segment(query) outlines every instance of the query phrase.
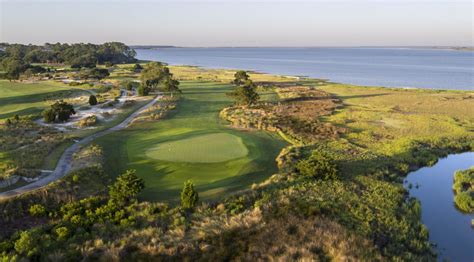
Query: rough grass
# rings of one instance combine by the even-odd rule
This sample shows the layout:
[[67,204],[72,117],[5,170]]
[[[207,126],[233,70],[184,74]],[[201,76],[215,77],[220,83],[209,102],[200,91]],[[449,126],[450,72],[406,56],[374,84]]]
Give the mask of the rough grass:
[[[170,66],[170,69],[176,78],[182,80],[199,80],[220,82],[229,83],[234,79],[234,75],[237,70],[213,69],[208,69],[199,67],[189,66]],[[295,80],[295,77],[290,77],[275,75],[261,73],[249,72],[250,78],[255,82],[291,82]]]
[[[232,102],[224,93],[231,91],[231,86],[217,83],[201,82],[189,82],[183,81],[180,87],[183,91],[183,95],[176,108],[168,113],[167,116],[155,122],[140,122],[125,130],[109,135],[98,140],[99,144],[103,147],[107,165],[106,170],[113,174],[119,174],[128,168],[136,169],[138,175],[145,179],[146,187],[141,195],[142,199],[151,200],[176,200],[185,180],[190,179],[194,182],[198,191],[203,199],[219,197],[236,190],[247,188],[253,183],[260,182],[270,175],[277,171],[275,159],[281,149],[285,146],[285,142],[267,133],[234,130],[226,126],[226,122],[220,119],[218,115],[220,110]],[[196,163],[163,161],[152,158],[146,153],[160,143],[177,142],[198,136],[207,135],[217,133],[231,135],[239,138],[248,150],[247,155],[238,158],[216,163]],[[212,154],[222,153],[226,154],[236,145],[235,140],[229,140],[234,142],[219,146],[224,150]],[[195,158],[199,156],[189,156]]]

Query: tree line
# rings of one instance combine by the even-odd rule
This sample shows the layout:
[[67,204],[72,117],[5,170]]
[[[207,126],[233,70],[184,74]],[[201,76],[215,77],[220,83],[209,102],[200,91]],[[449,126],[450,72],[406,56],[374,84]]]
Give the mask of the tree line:
[[94,68],[98,64],[110,64],[133,63],[137,61],[135,58],[136,54],[135,50],[120,42],[108,42],[103,44],[78,43],[74,44],[60,43],[40,45],[4,44],[0,44],[0,64],[5,73],[5,77],[11,80],[19,78],[20,74],[31,68],[35,68],[39,70],[38,66],[32,66],[33,63],[63,63],[71,66],[71,68]]

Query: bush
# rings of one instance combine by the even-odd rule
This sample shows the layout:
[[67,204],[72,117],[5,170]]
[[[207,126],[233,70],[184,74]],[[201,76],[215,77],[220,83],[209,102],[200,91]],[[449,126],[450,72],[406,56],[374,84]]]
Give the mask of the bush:
[[72,105],[65,102],[61,100],[62,101],[56,101],[53,105],[52,104],[50,109],[47,109],[43,111],[42,115],[46,123],[47,122],[53,122],[57,120],[63,122],[67,121],[70,117],[71,115],[76,113]]
[[67,85],[72,86],[78,86],[82,85],[82,83],[73,81],[74,82],[71,82]]
[[97,122],[97,117],[94,115],[92,115],[80,120],[77,124],[77,126],[81,127],[85,127],[94,126]]
[[140,85],[137,91],[138,93],[138,95],[142,96],[146,96],[149,95],[150,89],[146,87],[145,87],[142,85]]
[[132,69],[134,70],[132,71],[139,72],[144,68],[139,64],[138,63],[134,65]]
[[123,83],[122,81],[122,85],[126,90],[130,91],[134,89],[139,87],[139,83],[131,81],[124,81]]
[[69,234],[69,231],[67,227],[64,226],[56,228],[55,232],[58,238],[59,239],[61,240],[66,239]]
[[20,233],[20,238],[16,241],[14,245],[14,249],[20,254],[26,254],[27,256],[31,256],[35,254],[37,251],[38,241],[39,241],[38,237],[35,233],[34,231],[24,231]]
[[46,209],[43,205],[39,204],[35,204],[30,207],[29,210],[30,215],[40,217],[40,216],[44,216],[46,213]]
[[472,212],[474,209],[474,199],[468,193],[464,192],[458,194],[456,194],[454,200],[456,204],[457,207],[462,211],[468,213]]
[[100,93],[105,93],[111,90],[112,88],[111,86],[107,85],[98,84],[97,87],[97,92]]
[[126,173],[119,176],[114,184],[109,187],[109,193],[110,199],[114,204],[123,205],[136,201],[138,193],[144,188],[144,181],[135,174],[135,170],[127,170]]
[[55,121],[56,116],[55,112],[51,109],[47,109],[43,111],[42,114],[44,121],[48,123],[51,123]]
[[457,171],[454,176],[453,189],[455,193],[454,201],[459,209],[464,212],[468,213],[474,211],[474,168],[462,171]]
[[329,157],[316,151],[308,158],[300,161],[296,164],[296,168],[298,172],[302,175],[307,177],[318,178],[325,180],[337,179],[337,167]]
[[181,206],[185,209],[189,209],[194,208],[197,204],[199,197],[197,191],[195,191],[193,183],[189,180],[187,180],[184,185],[184,187],[181,193]]
[[95,95],[90,95],[89,100],[89,104],[92,105],[97,105],[98,101],[97,103],[97,99]]

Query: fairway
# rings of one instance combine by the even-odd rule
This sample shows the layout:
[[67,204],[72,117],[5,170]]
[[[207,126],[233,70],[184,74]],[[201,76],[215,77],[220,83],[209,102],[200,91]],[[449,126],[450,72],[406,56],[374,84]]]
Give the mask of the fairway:
[[82,90],[72,88],[60,83],[50,82],[33,83],[11,82],[4,80],[0,80],[0,119],[8,118],[16,114],[23,115],[35,114],[41,112],[46,106],[45,100],[52,99],[59,99],[75,91],[80,92],[85,92]]
[[246,156],[248,152],[241,139],[236,136],[224,133],[217,133],[198,136],[186,139],[158,144],[147,151],[146,155],[151,158],[161,160],[175,162],[207,163],[222,162]]
[[258,183],[278,171],[276,165],[275,159],[286,143],[278,137],[266,132],[237,130],[229,127],[226,121],[219,118],[219,111],[233,102],[225,95],[234,87],[225,84],[208,82],[189,82],[183,81],[180,87],[184,93],[176,109],[170,112],[166,118],[151,122],[140,123],[120,131],[98,139],[97,143],[103,147],[106,160],[106,168],[114,177],[128,169],[136,169],[138,175],[145,180],[145,188],[140,197],[147,200],[164,200],[175,201],[179,199],[179,193],[185,181],[191,179],[194,183],[202,199],[213,199],[221,197],[225,194],[250,187],[254,183]]

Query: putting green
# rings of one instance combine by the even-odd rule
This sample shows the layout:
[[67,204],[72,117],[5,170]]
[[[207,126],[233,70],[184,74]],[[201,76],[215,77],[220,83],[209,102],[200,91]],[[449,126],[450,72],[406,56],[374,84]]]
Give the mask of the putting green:
[[213,133],[170,142],[160,143],[146,151],[146,155],[151,158],[159,160],[174,162],[207,163],[211,163],[222,162],[243,157],[247,155],[248,151],[243,143],[241,138],[227,133]]

